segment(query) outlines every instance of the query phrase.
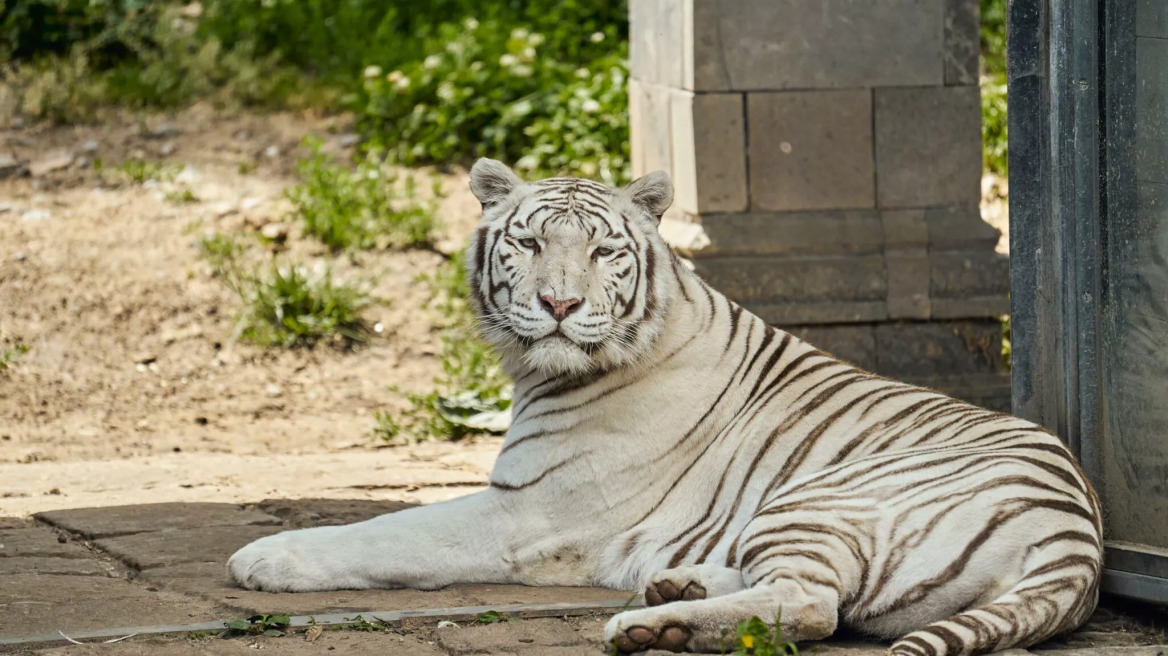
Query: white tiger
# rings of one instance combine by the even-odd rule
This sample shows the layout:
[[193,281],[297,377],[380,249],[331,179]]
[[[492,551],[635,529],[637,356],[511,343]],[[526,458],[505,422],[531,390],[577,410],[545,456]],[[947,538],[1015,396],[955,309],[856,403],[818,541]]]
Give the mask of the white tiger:
[[603,586],[643,590],[649,607],[621,612],[607,624],[604,639],[620,649],[723,650],[723,630],[753,616],[780,621],[784,637],[799,641],[826,638],[842,624],[877,636],[898,637],[889,653],[904,656],[975,654],[1034,643],[1082,624],[1097,603],[1102,548],[1099,504],[1064,444],[1040,426],[860,371],[765,323],[711,288],[680,264],[656,230],[673,196],[666,174],[652,173],[619,190],[571,177],[525,183],[500,162],[480,159],[471,172],[471,188],[483,204],[483,219],[467,251],[471,290],[484,335],[497,348],[516,383],[513,423],[485,491],[444,503],[402,511],[350,526],[291,531],[262,539],[237,551],[228,564],[233,578],[248,588],[283,591],[405,587],[433,589],[460,582]]

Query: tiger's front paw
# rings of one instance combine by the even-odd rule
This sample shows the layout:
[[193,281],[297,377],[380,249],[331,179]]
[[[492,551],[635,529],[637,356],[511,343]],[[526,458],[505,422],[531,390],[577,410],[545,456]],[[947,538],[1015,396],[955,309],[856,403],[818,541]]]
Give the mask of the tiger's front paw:
[[335,565],[345,562],[344,554],[345,544],[328,534],[339,527],[320,528],[285,532],[259,539],[238,550],[228,561],[227,568],[232,579],[244,588],[273,592],[302,592],[369,587],[363,584],[351,565],[348,571]]
[[718,597],[742,590],[745,586],[740,570],[715,565],[700,564],[682,566],[660,571],[651,576],[645,591],[646,605],[655,606],[676,601],[687,601]]

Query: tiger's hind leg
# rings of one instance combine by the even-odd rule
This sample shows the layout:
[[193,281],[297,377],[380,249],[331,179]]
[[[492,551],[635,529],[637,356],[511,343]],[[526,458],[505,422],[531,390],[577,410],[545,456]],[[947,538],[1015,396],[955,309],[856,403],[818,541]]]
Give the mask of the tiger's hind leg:
[[676,651],[686,650],[721,653],[734,649],[733,629],[738,622],[756,616],[771,624],[779,617],[783,639],[794,641],[823,639],[835,631],[838,619],[838,597],[809,595],[802,583],[793,580],[781,579],[719,597],[699,600],[671,602],[658,606],[624,612],[613,617],[605,627],[605,641],[625,653],[653,649]]
[[652,575],[646,586],[645,595],[646,605],[656,606],[675,601],[691,601],[724,596],[745,589],[745,584],[740,570],[711,564],[698,564],[681,566],[660,571]]

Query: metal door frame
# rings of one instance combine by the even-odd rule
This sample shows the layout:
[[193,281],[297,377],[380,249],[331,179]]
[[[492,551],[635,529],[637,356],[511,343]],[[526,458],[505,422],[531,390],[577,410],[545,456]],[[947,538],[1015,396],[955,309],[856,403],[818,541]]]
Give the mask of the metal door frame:
[[[1108,139],[1107,111],[1123,109],[1132,99],[1117,87],[1129,78],[1121,68],[1135,63],[1119,35],[1135,28],[1136,0],[1009,0],[1008,41],[1012,373],[1013,410],[1018,415],[1049,427],[1065,439],[1100,494],[1106,495],[1099,449],[1104,411],[1099,354],[1103,304],[1102,274],[1106,265],[1107,219],[1118,195],[1113,192],[1131,178],[1117,173],[1131,168],[1131,139]],[[1168,604],[1168,549],[1129,543],[1108,542],[1102,590],[1134,598]]]

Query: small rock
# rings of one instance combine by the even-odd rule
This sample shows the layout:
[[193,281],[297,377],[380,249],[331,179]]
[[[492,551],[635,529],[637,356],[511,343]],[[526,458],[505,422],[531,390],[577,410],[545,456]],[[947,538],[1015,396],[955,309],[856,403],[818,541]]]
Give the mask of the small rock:
[[285,242],[288,236],[288,226],[282,223],[271,223],[262,227],[260,232],[263,237],[277,243],[281,243]]
[[45,220],[51,217],[51,213],[47,210],[41,209],[33,209],[27,211],[22,214],[22,220],[30,222]]
[[237,129],[233,134],[234,138],[241,141],[248,140],[252,137],[251,131],[245,128]]
[[240,210],[247,211],[256,208],[262,204],[262,199],[255,197],[249,197],[242,200],[239,205]]
[[155,139],[171,139],[180,135],[182,131],[174,125],[170,123],[162,123],[153,130],[146,133],[146,136]]
[[357,145],[360,140],[360,135],[353,133],[349,133],[341,136],[339,140],[340,147],[351,147]]
[[171,155],[175,152],[176,148],[175,144],[172,142],[167,142],[162,145],[159,149],[160,156],[166,157]]
[[25,126],[25,121],[23,117],[14,117],[10,124],[10,127],[15,130],[23,129]]
[[27,258],[27,254],[23,251],[17,251],[14,255],[14,260],[18,262],[24,262]]
[[28,168],[30,173],[34,177],[41,177],[55,171],[66,168],[73,164],[75,157],[71,152],[65,151],[57,151],[29,164]]
[[99,142],[95,140],[86,140],[81,146],[81,151],[87,153],[93,153],[97,152],[100,146]]
[[25,171],[25,166],[10,153],[0,153],[0,179],[22,175]]
[[280,151],[279,147],[275,145],[272,145],[265,149],[264,154],[267,158],[274,159],[280,155]]
[[78,169],[84,169],[89,167],[90,163],[90,159],[84,156],[79,156],[74,161],[73,166]]
[[282,396],[282,389],[280,385],[274,384],[268,384],[266,388],[266,392],[268,396],[274,398]]
[[133,356],[133,360],[136,364],[147,365],[156,361],[156,357],[153,353],[144,351],[138,353]]

